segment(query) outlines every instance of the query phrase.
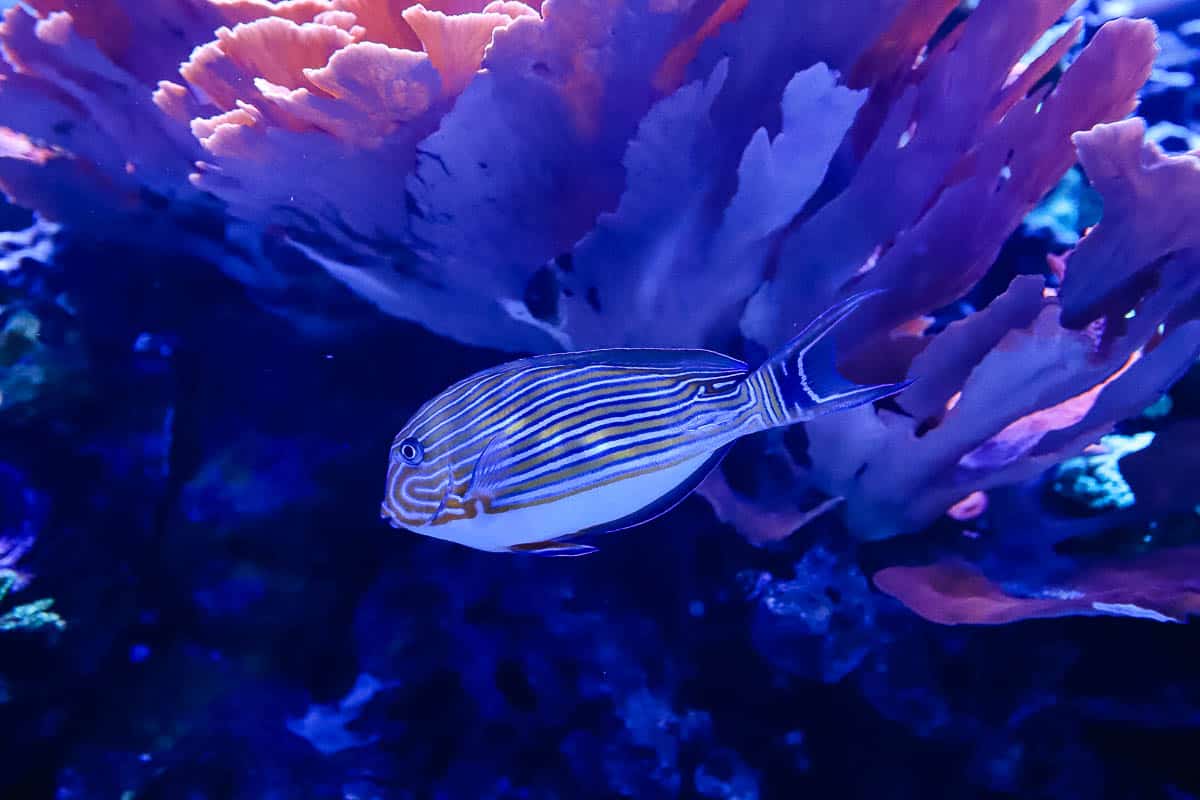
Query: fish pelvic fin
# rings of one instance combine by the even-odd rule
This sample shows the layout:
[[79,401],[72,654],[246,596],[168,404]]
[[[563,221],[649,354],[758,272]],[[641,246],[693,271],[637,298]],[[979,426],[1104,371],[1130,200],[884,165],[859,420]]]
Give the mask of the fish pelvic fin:
[[542,541],[514,545],[507,548],[509,552],[556,557],[571,557],[587,555],[595,552],[599,549],[588,544],[556,541]]
[[909,386],[912,381],[872,385],[858,384],[837,373],[832,343],[828,338],[836,327],[868,299],[881,294],[886,290],[873,290],[852,295],[830,307],[756,370],[751,376],[761,390],[767,418],[774,427],[805,421],[821,415],[862,405],[897,394]]

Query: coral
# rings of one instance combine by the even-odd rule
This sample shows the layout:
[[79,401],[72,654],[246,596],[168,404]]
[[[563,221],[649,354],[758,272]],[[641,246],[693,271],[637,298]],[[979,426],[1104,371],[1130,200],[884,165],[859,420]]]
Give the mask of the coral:
[[[54,599],[46,598],[13,607],[0,615],[0,632],[21,631],[35,631],[46,629],[63,630],[66,626],[65,621],[55,612],[50,610],[54,604]],[[7,570],[0,570],[0,602],[5,600],[9,592],[17,585],[19,578],[17,574]]]
[[[1101,772],[1082,744],[1042,749],[1028,729],[1065,694],[1066,668],[1046,644],[1023,664],[1039,681],[1007,692],[1008,713],[963,710],[988,689],[942,679],[940,663],[974,675],[962,631],[934,646],[918,619],[973,624],[1076,615],[1179,621],[1197,610],[1194,482],[1163,465],[1193,458],[1194,420],[1144,416],[1119,434],[1154,442],[1115,465],[1090,449],[1160,398],[1200,352],[1199,171],[1190,127],[1163,127],[1157,107],[1184,101],[1197,62],[1185,36],[1160,39],[1147,20],[1062,19],[1068,0],[815,0],[799,25],[785,0],[594,0],[533,2],[334,0],[106,0],[84,3],[42,1],[7,10],[0,32],[0,188],[38,213],[2,239],[0,420],[36,425],[23,446],[40,475],[63,475],[54,536],[30,554],[59,572],[54,595],[72,616],[65,660],[94,689],[115,673],[141,687],[114,746],[72,749],[52,781],[65,795],[231,793],[205,758],[245,775],[241,797],[306,788],[316,796],[554,797],[567,784],[583,797],[759,797],[851,750],[882,715],[911,742],[938,740],[963,764],[952,785],[1015,792],[1043,770]],[[724,535],[695,501],[602,564],[555,572],[540,564],[475,561],[456,551],[382,537],[352,511],[369,507],[366,472],[395,414],[496,353],[626,345],[707,346],[757,359],[846,292],[883,288],[836,342],[840,369],[856,378],[917,381],[895,400],[745,443],[701,490],[718,518],[761,548]],[[46,738],[64,741],[63,700],[31,678],[5,679],[10,692],[46,706]],[[106,413],[53,413],[67,386],[131,399]],[[295,337],[253,316],[219,270],[308,335]],[[1058,515],[1039,481],[1048,471],[1092,508]],[[62,623],[44,603],[7,613],[0,626]],[[879,777],[862,775],[846,794],[892,796]],[[805,715],[828,692],[849,721]],[[1137,706],[1101,694],[1091,707],[1129,718]],[[82,308],[57,283],[65,274],[90,292]],[[10,554],[33,541],[2,517]],[[1080,742],[1078,724],[1065,721],[1049,739]],[[89,361],[75,333],[84,324],[97,333]],[[385,318],[410,321],[451,341],[440,342]],[[122,536],[88,537],[98,518]],[[755,717],[753,743],[731,720]]]
[[[0,32],[0,187],[34,212],[0,204],[0,585],[10,586],[0,628],[39,625],[47,635],[4,634],[5,797],[594,798],[1196,795],[1200,775],[1175,755],[1199,721],[1191,627],[1171,624],[1199,611],[1198,371],[1174,381],[1198,353],[1195,25],[1160,31],[1103,3],[1060,0],[811,0],[797,23],[794,0],[437,0],[35,0],[7,10]],[[707,346],[755,360],[835,298],[869,287],[886,289],[850,323],[832,356],[851,377],[918,380],[893,401],[738,443],[696,500],[570,564],[490,557],[377,527],[380,445],[424,398],[512,352],[629,344]],[[1166,27],[1193,2],[1136,2]]]
[[54,266],[56,226],[36,219],[29,227],[13,232],[0,232],[0,422],[12,426],[69,404],[82,393],[87,361],[69,295],[62,291],[62,275]]
[[[866,536],[885,536],[900,530],[915,530],[973,491],[1032,478],[1110,431],[1115,423],[1140,412],[1170,386],[1200,354],[1200,327],[1189,321],[1200,277],[1195,265],[1188,218],[1196,207],[1190,202],[1163,204],[1159,181],[1169,180],[1180,198],[1200,188],[1200,163],[1193,156],[1166,157],[1152,145],[1141,145],[1145,126],[1136,120],[1101,126],[1075,137],[1084,166],[1105,201],[1105,218],[1068,257],[1060,297],[1047,297],[1042,280],[1021,276],[983,311],[951,325],[928,343],[906,371],[909,377],[923,379],[898,401],[906,415],[862,410],[860,445],[821,449],[838,433],[830,425],[811,425],[815,453],[834,452],[839,458],[816,467],[831,490],[846,497],[852,524]],[[1151,215],[1163,225],[1146,224]]]
[[54,3],[39,3],[41,18],[20,7],[6,10],[0,34],[4,56],[0,66],[5,100],[0,121],[11,141],[0,164],[0,186],[19,203],[39,209],[48,219],[102,232],[115,217],[139,224],[139,236],[153,239],[155,233],[187,231],[186,220],[162,211],[174,205],[212,205],[188,186],[185,177],[200,152],[185,131],[146,102],[144,73],[170,58],[136,43],[141,37],[170,47],[187,35],[153,37],[133,29],[143,21],[160,30],[176,25],[171,19],[186,5],[202,8],[203,4],[162,3],[143,14],[116,13],[93,4],[78,23],[70,13],[52,10]]
[[1052,192],[1023,219],[1023,225],[1031,231],[1048,230],[1058,244],[1068,248],[1077,243],[1080,237],[1080,232],[1088,229],[1098,221],[1101,213],[1101,202],[1094,190],[1087,182],[1081,170],[1076,167],[1068,171]]
[[1200,465],[1200,421],[1192,419],[1175,421],[1158,433],[1147,447],[1122,459],[1121,469],[1139,505],[1160,514],[1173,511],[1189,511],[1200,507],[1200,488],[1194,478]]
[[[721,516],[758,543],[777,541],[833,508],[861,540],[921,530],[943,517],[987,525],[989,490],[1026,483],[1087,448],[1158,398],[1200,352],[1195,208],[1200,207],[1198,156],[1158,149],[1140,118],[1126,119],[1148,79],[1153,98],[1179,92],[1196,59],[1183,39],[1157,36],[1152,22],[1091,14],[1064,20],[1068,0],[985,0],[966,15],[951,0],[817,2],[802,26],[779,28],[783,3],[632,0],[533,3],[450,0],[411,6],[379,0],[160,0],[147,6],[109,0],[84,7],[47,0],[5,12],[0,90],[0,187],[78,235],[133,236],[143,252],[186,252],[220,267],[312,332],[371,314],[363,306],[328,302],[336,280],[379,309],[466,344],[521,351],[628,345],[710,346],[756,358],[847,291],[886,289],[855,316],[837,344],[842,371],[867,380],[916,379],[894,402],[813,421],[802,444],[773,437],[757,445],[758,459],[783,464],[776,477],[733,483],[718,473],[701,490]],[[1048,267],[1014,275],[995,265],[1021,220],[1053,241]],[[215,462],[183,494],[205,508],[204,481],[237,486]],[[8,340],[29,329],[30,317],[13,316]]]
[[[125,23],[101,32],[94,15],[8,13],[3,35],[12,77],[5,89],[60,96],[63,110],[109,109],[78,142],[55,136],[43,103],[36,118],[0,120],[24,136],[30,154],[7,160],[21,171],[6,179],[12,193],[48,210],[55,202],[21,192],[35,170],[87,162],[108,180],[199,208],[219,197],[227,214],[266,228],[382,308],[469,343],[528,350],[622,344],[696,345],[727,341],[747,300],[741,330],[770,348],[852,283],[892,289],[847,339],[858,348],[966,293],[987,270],[1004,238],[1073,162],[1068,136],[1128,113],[1153,60],[1151,26],[1121,19],[1101,29],[1050,91],[1037,84],[1075,42],[1081,22],[1027,51],[1065,8],[1064,2],[985,3],[911,70],[907,66],[954,4],[867,4],[813,9],[816,36],[798,53],[787,38],[755,36],[775,11],[767,4],[723,4],[703,14],[689,4],[617,3],[414,6],[400,13],[383,2],[189,3],[182,39],[197,44],[174,81],[164,74],[165,53],[134,57],[129,41],[149,36],[164,10],[134,15],[114,0],[110,12]],[[929,454],[921,504],[895,525],[913,529],[987,482],[1007,482],[1068,453],[1069,447],[1044,458],[1010,458],[975,475],[933,479],[948,463],[949,451]],[[839,477],[874,459],[864,452],[858,465],[817,461],[817,484],[844,497],[855,528],[884,536],[861,505],[889,506],[869,476],[848,485]],[[127,102],[79,89],[96,83],[49,66],[68,62],[134,95],[153,82],[158,115],[137,128],[153,145],[122,132],[113,113]],[[1031,396],[1024,407],[976,421],[973,446],[1051,402]],[[1090,265],[1123,221],[1102,224],[1072,258],[1073,276],[1103,269]],[[935,337],[901,337],[874,368],[897,373]],[[1063,296],[1074,328],[1080,314],[1112,312],[1078,298],[1077,279],[1067,278]],[[1096,132],[1080,139],[1086,169],[1117,145]],[[1116,367],[1107,362],[1070,382],[1080,395]],[[854,437],[879,440],[878,423],[860,419]],[[906,409],[926,423],[935,414],[926,398]],[[658,190],[669,183],[690,186],[686,203]],[[771,46],[748,58],[743,43],[767,39]],[[1054,335],[1054,323],[1040,316],[1037,341]],[[1163,176],[1189,168],[1181,161],[1144,174]],[[890,419],[889,444],[912,433]],[[850,76],[845,87],[827,64]],[[928,446],[954,427],[943,423]],[[1138,231],[1143,250],[1158,247]]]
[[1058,494],[1091,510],[1131,507],[1137,500],[1136,495],[1122,475],[1119,464],[1122,457],[1139,451],[1149,446],[1155,437],[1151,431],[1130,437],[1107,436],[1086,455],[1069,459],[1058,466],[1054,472],[1053,487]]
[[988,580],[983,574],[968,564],[946,561],[923,567],[890,567],[874,574],[875,585],[929,620],[945,624],[969,623],[1000,624],[1016,620],[1071,615],[1112,615],[1182,623],[1188,614],[1200,614],[1199,547],[1167,549],[1134,561],[1091,568],[1060,585],[1047,586],[1036,596],[1014,596]]
[[[0,557],[0,605],[6,602],[10,594],[27,588],[33,576],[19,565],[34,546],[45,516],[45,497],[28,484],[28,478],[10,465],[0,462]],[[0,614],[0,632],[21,631],[35,631],[45,629],[63,630],[66,626],[65,620],[52,610],[54,599],[46,598],[10,607]]]

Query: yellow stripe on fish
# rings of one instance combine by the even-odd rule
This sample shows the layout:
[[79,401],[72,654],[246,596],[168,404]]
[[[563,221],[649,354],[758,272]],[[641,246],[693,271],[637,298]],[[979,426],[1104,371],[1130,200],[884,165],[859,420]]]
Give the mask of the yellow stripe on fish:
[[885,398],[908,384],[856,385],[836,373],[830,354],[818,355],[814,347],[873,292],[849,297],[827,311],[755,371],[736,359],[706,350],[616,349],[539,356],[503,364],[459,381],[420,408],[393,439],[382,515],[395,526],[483,550],[579,556],[596,548],[577,540],[583,535],[627,528],[666,512],[693,489],[741,436]]

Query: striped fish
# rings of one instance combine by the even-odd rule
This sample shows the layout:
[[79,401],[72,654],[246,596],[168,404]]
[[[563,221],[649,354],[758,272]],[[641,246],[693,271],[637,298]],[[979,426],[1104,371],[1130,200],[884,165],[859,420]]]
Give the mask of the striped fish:
[[740,360],[706,350],[612,349],[538,356],[503,364],[460,381],[420,408],[393,440],[382,514],[393,526],[483,550],[572,556],[593,552],[595,547],[580,540],[583,535],[625,529],[664,513],[694,489],[739,437],[885,398],[908,384],[856,385],[837,374],[827,348],[823,357],[813,348],[873,292],[852,296],[824,313],[764,364],[753,370]]

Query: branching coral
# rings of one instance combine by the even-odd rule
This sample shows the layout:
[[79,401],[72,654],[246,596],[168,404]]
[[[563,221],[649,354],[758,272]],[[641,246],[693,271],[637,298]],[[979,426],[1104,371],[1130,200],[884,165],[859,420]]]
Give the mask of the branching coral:
[[[1151,22],[1117,18],[1079,44],[1083,20],[1058,26],[1069,0],[985,0],[965,15],[955,0],[817,0],[806,5],[803,25],[784,0],[548,0],[538,3],[443,0],[422,5],[372,0],[106,0],[85,5],[44,0],[7,13],[0,34],[0,186],[19,201],[84,231],[139,230],[156,247],[189,249],[279,299],[326,272],[381,309],[465,343],[522,351],[629,345],[716,346],[749,354],[774,347],[834,300],[854,290],[887,289],[856,316],[838,344],[842,370],[869,380],[917,379],[893,404],[827,417],[807,426],[807,458],[785,457],[791,488],[768,504],[736,493],[717,476],[706,491],[720,512],[757,540],[779,539],[810,517],[792,501],[817,488],[843,503],[849,526],[864,540],[918,530],[966,501],[982,514],[983,491],[1032,478],[1096,440],[1158,397],[1200,353],[1199,164],[1195,155],[1169,156],[1145,142],[1144,123],[1129,116],[1156,55]],[[1043,276],[1004,276],[1005,292],[977,295],[987,306],[941,329],[930,316],[976,292],[1015,227],[1077,161],[1104,203],[1103,219]]]
[[[53,219],[101,230],[123,215],[142,217],[149,223],[164,204],[181,197],[200,204],[203,200],[186,184],[186,175],[200,152],[188,135],[146,102],[145,73],[155,65],[166,66],[171,56],[156,52],[155,47],[171,44],[175,39],[136,30],[135,21],[154,20],[152,31],[175,23],[176,4],[161,3],[142,14],[110,13],[99,4],[88,4],[79,22],[67,12],[56,11],[38,19],[19,7],[6,11],[1,35],[4,58],[0,65],[0,82],[5,100],[0,109],[0,123],[16,141],[24,142],[23,151],[0,161],[0,181],[6,193],[22,204],[34,207]],[[45,13],[56,4],[35,3]]]
[[[1200,284],[1188,220],[1197,206],[1163,197],[1186,197],[1200,187],[1200,161],[1192,157],[1166,158],[1150,144],[1143,151],[1141,122],[1131,121],[1102,126],[1076,137],[1082,160],[1106,201],[1106,217],[1067,260],[1061,299],[1035,277],[1020,277],[984,311],[952,325],[931,339],[906,372],[921,381],[899,401],[906,414],[863,412],[858,444],[838,451],[830,440],[845,435],[827,425],[813,425],[814,453],[832,453],[817,465],[829,489],[846,497],[855,527],[870,537],[918,528],[973,491],[1030,478],[1099,439],[1117,421],[1136,414],[1169,387],[1200,353],[1200,324],[1188,321]],[[1169,176],[1174,181],[1171,195],[1154,194],[1153,185]],[[1138,206],[1117,193],[1122,190],[1140,195]],[[1145,226],[1150,214],[1160,223]]]

